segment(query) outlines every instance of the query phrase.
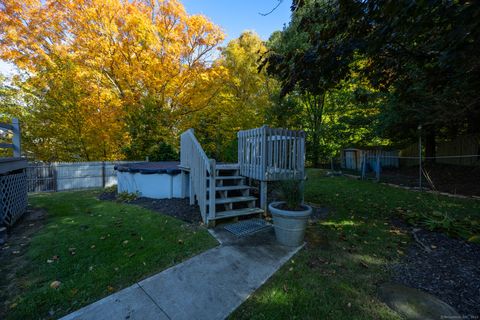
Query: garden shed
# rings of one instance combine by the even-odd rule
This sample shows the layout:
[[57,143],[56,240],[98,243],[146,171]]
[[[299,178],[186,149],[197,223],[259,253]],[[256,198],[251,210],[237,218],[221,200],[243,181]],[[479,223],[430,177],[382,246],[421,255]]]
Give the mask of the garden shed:
[[386,150],[381,147],[371,147],[367,148],[346,148],[341,151],[341,168],[345,169],[356,170],[361,170],[364,159],[369,167],[375,168],[377,161],[380,161],[380,166],[383,168],[388,167],[395,168],[399,167],[399,150]]

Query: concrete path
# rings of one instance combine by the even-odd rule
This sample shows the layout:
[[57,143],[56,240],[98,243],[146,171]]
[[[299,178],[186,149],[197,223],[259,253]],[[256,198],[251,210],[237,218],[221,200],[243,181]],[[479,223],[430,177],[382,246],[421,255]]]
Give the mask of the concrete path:
[[68,315],[61,319],[146,319],[224,319],[244,301],[300,249],[281,246],[275,242],[273,228],[244,238],[237,238],[220,227],[211,232],[222,243],[218,247],[211,249],[188,260],[131,286]]

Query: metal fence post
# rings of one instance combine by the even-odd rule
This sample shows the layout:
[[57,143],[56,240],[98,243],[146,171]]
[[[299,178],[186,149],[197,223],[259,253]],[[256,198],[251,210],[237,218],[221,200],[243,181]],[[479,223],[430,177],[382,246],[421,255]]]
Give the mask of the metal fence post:
[[419,188],[421,192],[422,190],[422,174],[423,176],[422,169],[422,139],[421,132],[422,126],[420,125],[418,126],[419,134]]
[[50,163],[49,166],[52,171],[53,181],[53,191],[56,192],[58,191],[58,178],[57,167],[55,163]]
[[102,161],[102,169],[101,167],[102,171],[101,171],[102,173],[102,187],[105,188],[106,183],[105,168],[105,161]]

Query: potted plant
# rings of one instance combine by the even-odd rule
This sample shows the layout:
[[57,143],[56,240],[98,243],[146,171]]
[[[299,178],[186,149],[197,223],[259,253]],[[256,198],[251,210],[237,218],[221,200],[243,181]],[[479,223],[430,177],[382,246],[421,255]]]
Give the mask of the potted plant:
[[299,246],[303,241],[308,220],[313,208],[303,203],[303,186],[300,180],[287,180],[280,183],[280,193],[283,201],[272,202],[269,206],[269,210],[273,218],[274,228],[277,240],[282,244],[288,246]]

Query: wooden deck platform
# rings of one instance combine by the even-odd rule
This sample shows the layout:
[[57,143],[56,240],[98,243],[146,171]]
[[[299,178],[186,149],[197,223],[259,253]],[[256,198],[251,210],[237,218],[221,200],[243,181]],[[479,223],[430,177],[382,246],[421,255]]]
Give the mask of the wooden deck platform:
[[7,158],[0,158],[0,174],[5,174],[9,172],[26,168],[28,164],[26,159],[18,157],[9,157]]

